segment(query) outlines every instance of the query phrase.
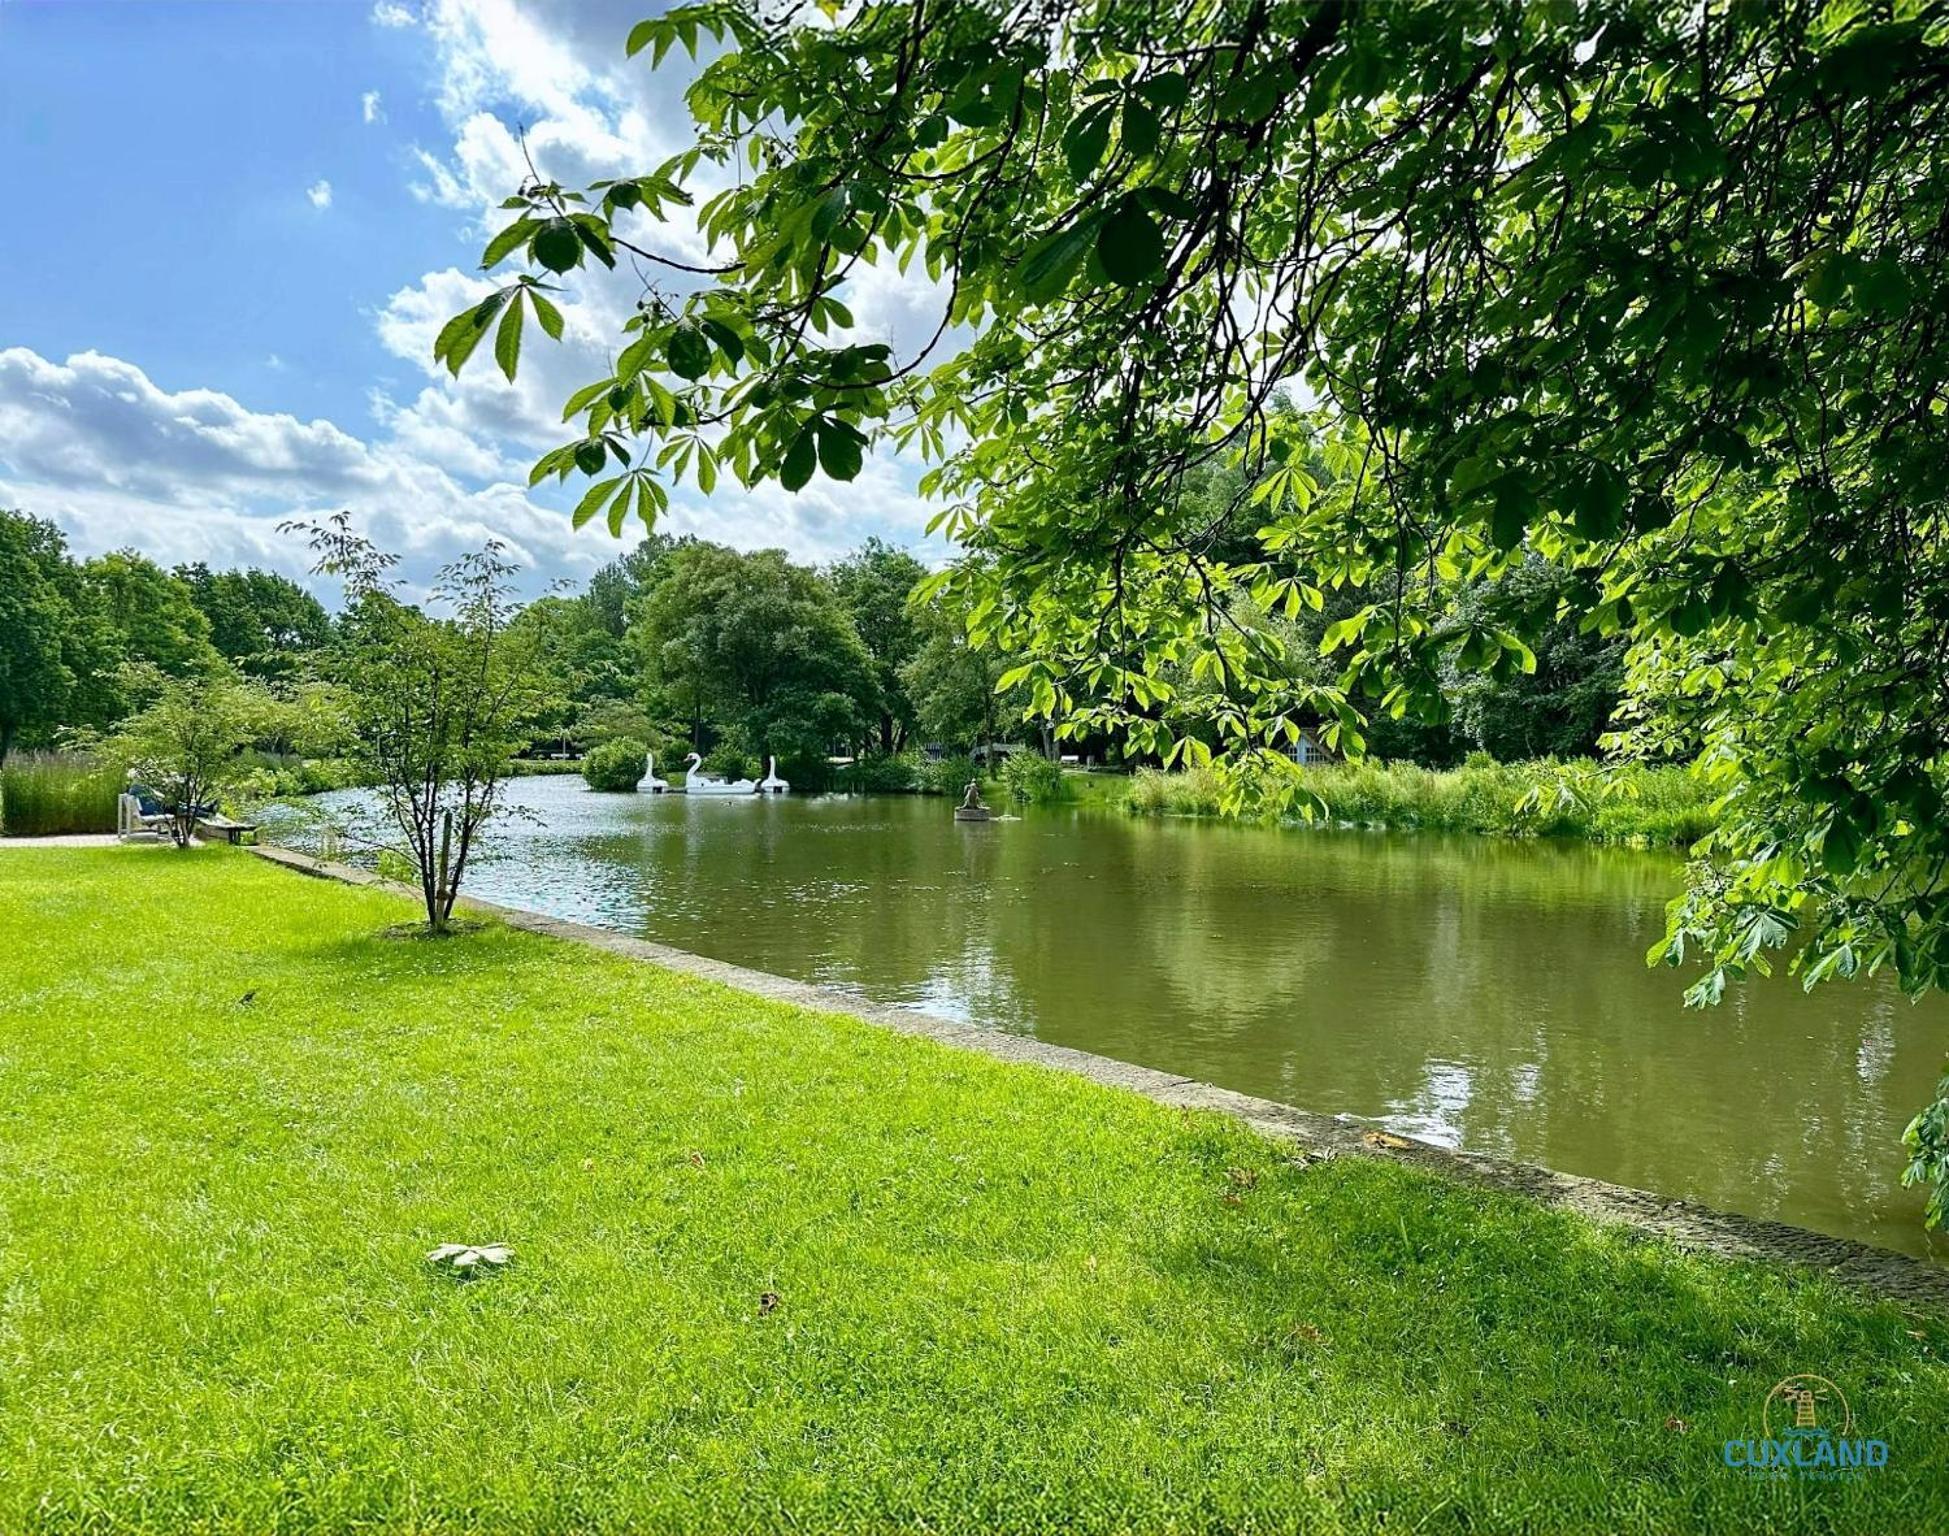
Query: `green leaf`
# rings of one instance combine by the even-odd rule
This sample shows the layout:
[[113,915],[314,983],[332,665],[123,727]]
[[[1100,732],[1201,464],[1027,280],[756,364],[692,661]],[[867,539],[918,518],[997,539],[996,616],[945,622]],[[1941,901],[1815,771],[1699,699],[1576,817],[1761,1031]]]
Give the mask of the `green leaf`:
[[858,476],[863,464],[864,436],[848,423],[835,419],[822,417],[817,419],[817,453],[820,464],[827,476],[836,481],[849,482]]
[[1536,513],[1537,505],[1536,497],[1519,476],[1507,476],[1497,482],[1491,519],[1491,538],[1498,549],[1505,551],[1513,550],[1522,540],[1525,529]]
[[1503,472],[1504,466],[1491,455],[1484,453],[1465,458],[1456,463],[1450,472],[1448,487],[1450,495],[1459,501],[1465,500],[1475,491],[1497,479]]
[[612,381],[606,379],[595,381],[579,390],[565,404],[563,418],[565,422],[589,406],[611,388]]
[[817,459],[817,442],[813,422],[806,422],[785,455],[780,471],[780,483],[788,491],[796,492],[810,480]]
[[706,317],[701,322],[702,329],[734,365],[743,359],[745,350],[742,338],[728,325],[717,319]]
[[1610,465],[1594,464],[1571,488],[1572,515],[1579,534],[1593,541],[1609,540],[1622,528],[1627,487]]
[[578,444],[575,450],[574,459],[576,465],[584,474],[593,475],[600,473],[607,461],[607,453],[604,443],[598,439]]
[[1128,286],[1148,282],[1160,274],[1167,251],[1159,225],[1132,199],[1126,198],[1105,220],[1098,232],[1095,249],[1106,274],[1115,282]]
[[810,233],[815,243],[822,244],[827,243],[847,213],[849,203],[847,187],[841,186],[827,191],[815,204],[809,223]]
[[570,223],[578,240],[607,267],[613,269],[616,263],[606,231],[592,215],[578,215]]
[[1182,106],[1189,100],[1190,86],[1184,74],[1174,71],[1168,71],[1148,78],[1137,84],[1138,93],[1154,107],[1160,110],[1173,110]]
[[534,236],[532,250],[533,257],[551,272],[564,273],[576,267],[581,260],[582,240],[575,225],[568,219],[559,217],[547,221]]
[[495,359],[510,383],[514,381],[518,366],[523,318],[523,307],[518,299],[506,307],[495,340]]
[[1162,125],[1155,111],[1144,102],[1135,98],[1126,100],[1122,109],[1121,123],[1123,146],[1138,159],[1146,159],[1155,152],[1162,134]]
[[709,371],[711,364],[711,350],[709,342],[702,330],[694,325],[684,324],[673,330],[666,342],[666,359],[672,372],[688,380],[699,380]]
[[1091,108],[1073,121],[1063,138],[1062,147],[1072,176],[1079,182],[1086,180],[1099,164],[1108,145],[1111,122],[1111,108],[1106,102]]
[[490,295],[475,306],[453,317],[443,328],[436,339],[434,353],[435,361],[445,361],[451,373],[456,376],[486,332],[494,317],[509,295],[506,289]]
[[512,251],[526,243],[538,228],[537,221],[525,216],[505,228],[492,239],[484,250],[481,262],[481,270],[489,270],[506,258]]
[[1230,88],[1220,100],[1218,111],[1221,118],[1254,123],[1270,115],[1285,94],[1296,82],[1291,66],[1280,60],[1248,76]]
[[629,511],[633,487],[628,476],[621,477],[621,484],[609,506],[607,518],[608,529],[612,537],[620,537]]
[[556,306],[535,289],[529,288],[528,295],[538,321],[544,331],[551,339],[559,341],[563,335],[564,325],[563,316]]
[[662,18],[651,18],[638,23],[631,29],[626,42],[626,57],[633,57],[645,47],[655,40],[664,25]]
[[631,379],[642,372],[650,363],[655,350],[655,337],[646,333],[639,336],[625,347],[617,358],[616,377],[623,380]]
[[1049,302],[1060,296],[1091,248],[1094,231],[1090,224],[1084,223],[1046,235],[1029,247],[1016,269],[1016,278],[1024,295],[1036,303]]
[[602,504],[622,481],[624,477],[617,477],[600,481],[591,486],[576,507],[572,515],[572,526],[578,529],[586,525],[596,514]]

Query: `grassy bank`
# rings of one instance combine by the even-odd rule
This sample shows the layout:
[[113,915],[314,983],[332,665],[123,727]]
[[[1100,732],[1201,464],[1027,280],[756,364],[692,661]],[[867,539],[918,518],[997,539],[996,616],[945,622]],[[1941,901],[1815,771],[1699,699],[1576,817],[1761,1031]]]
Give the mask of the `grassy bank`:
[[13,753],[0,766],[0,836],[34,836],[111,832],[116,829],[118,799],[125,781],[120,768],[65,754]]
[[[1612,774],[1603,793],[1592,783],[1566,795],[1562,765],[1548,761],[1502,764],[1484,758],[1451,770],[1430,770],[1410,764],[1366,762],[1304,769],[1300,781],[1325,801],[1330,821],[1360,826],[1521,836],[1556,836],[1645,845],[1686,845],[1712,829],[1710,792],[1681,767],[1625,767]],[[1123,802],[1132,813],[1162,815],[1219,815],[1220,784],[1210,769],[1181,772],[1138,771]]]
[[[1948,1328],[1806,1278],[1688,1257],[1529,1203],[1362,1160],[1297,1165],[1250,1132],[1055,1074],[1001,1064],[496,927],[444,943],[382,936],[405,902],[295,877],[230,849],[0,853],[0,1530],[418,1528],[753,1530],[1927,1530],[1949,1525]],[[1834,1376],[1890,1465],[1843,1483],[1767,1482],[1723,1467],[1720,1442],[1756,1433],[1767,1389],[1798,1370]],[[509,1271],[465,1285],[428,1268],[423,1253],[444,1240],[512,1242]]]

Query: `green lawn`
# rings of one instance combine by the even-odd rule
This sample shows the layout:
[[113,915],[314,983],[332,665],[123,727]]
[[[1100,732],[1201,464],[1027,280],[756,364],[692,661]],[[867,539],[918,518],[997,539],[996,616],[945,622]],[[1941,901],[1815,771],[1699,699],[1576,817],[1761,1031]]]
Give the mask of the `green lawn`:
[[[1939,1530],[1949,1527],[1949,1329],[1814,1281],[1690,1258],[1538,1207],[1363,1159],[1301,1166],[1247,1131],[1041,1070],[1009,1066],[501,928],[443,942],[380,936],[409,911],[390,896],[306,880],[231,850],[0,851],[0,1529],[552,1528],[774,1530]],[[1891,1443],[1890,1465],[1842,1483],[1756,1481],[1720,1465],[1722,1439],[1754,1434],[1767,1388],[1800,1370],[1840,1381],[1864,1430]],[[513,1243],[511,1269],[467,1284],[430,1270],[423,1253],[446,1239]]]

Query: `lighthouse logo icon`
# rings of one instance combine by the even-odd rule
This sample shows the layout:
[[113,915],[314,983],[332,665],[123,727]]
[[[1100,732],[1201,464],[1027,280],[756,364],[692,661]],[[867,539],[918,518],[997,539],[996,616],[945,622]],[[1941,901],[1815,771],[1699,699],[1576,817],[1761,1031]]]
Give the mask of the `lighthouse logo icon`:
[[1853,1426],[1852,1412],[1843,1391],[1828,1378],[1810,1374],[1800,1374],[1785,1378],[1771,1390],[1762,1408],[1763,1433],[1768,1439],[1790,1437],[1804,1439],[1848,1438]]

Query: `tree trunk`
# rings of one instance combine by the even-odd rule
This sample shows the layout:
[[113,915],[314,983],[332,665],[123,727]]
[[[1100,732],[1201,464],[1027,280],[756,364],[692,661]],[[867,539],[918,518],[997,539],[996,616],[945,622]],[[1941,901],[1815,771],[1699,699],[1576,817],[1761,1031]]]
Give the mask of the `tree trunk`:
[[436,933],[446,933],[453,898],[448,888],[452,837],[452,814],[450,809],[443,811],[437,861],[433,873],[434,887],[428,905],[429,928]]

